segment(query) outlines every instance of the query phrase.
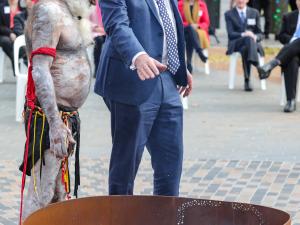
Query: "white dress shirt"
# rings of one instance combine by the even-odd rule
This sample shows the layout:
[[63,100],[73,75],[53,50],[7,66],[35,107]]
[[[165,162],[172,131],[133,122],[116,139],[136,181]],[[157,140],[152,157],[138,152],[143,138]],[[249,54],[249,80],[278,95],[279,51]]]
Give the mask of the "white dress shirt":
[[245,7],[242,9],[241,9],[237,7],[236,8],[237,10],[241,19],[243,18],[241,17],[242,11],[246,20],[247,17],[247,13],[246,15],[247,9],[247,7]]
[[299,38],[300,37],[296,37],[296,33],[299,28],[300,24],[300,13],[299,11],[298,18],[296,29],[294,34],[291,40],[290,39],[290,43]]
[[[164,29],[161,17],[159,13],[158,4],[157,6],[156,0],[153,0],[154,3],[157,10],[157,13],[159,17],[161,26],[162,26],[164,34],[163,46],[162,57],[162,63],[167,65],[168,60],[167,51],[167,42],[165,33],[165,29]],[[171,5],[170,0],[164,0],[166,6],[168,11],[169,16],[171,19],[175,33],[176,33],[176,44],[177,42],[177,32],[176,23],[173,11]],[[143,54],[148,54],[145,52],[139,52],[134,56],[132,60],[132,65],[129,67],[133,70],[136,69],[135,66],[135,62],[138,56],[142,55]]]

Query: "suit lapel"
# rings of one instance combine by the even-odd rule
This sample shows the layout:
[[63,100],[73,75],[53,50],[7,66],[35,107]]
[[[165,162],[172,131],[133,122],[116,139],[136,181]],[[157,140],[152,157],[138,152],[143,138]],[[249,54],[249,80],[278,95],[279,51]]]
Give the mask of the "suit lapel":
[[239,23],[241,23],[241,19],[237,9],[235,7],[233,10],[233,14],[236,19],[238,22]]
[[293,18],[291,20],[291,24],[290,25],[293,31],[295,32],[297,30],[298,20],[299,15],[300,17],[298,10],[295,14],[294,12]]
[[157,9],[154,3],[154,0],[146,0],[147,3],[153,14],[159,23],[161,24],[161,22],[158,14]]
[[181,19],[181,15],[179,13],[177,3],[174,2],[174,0],[170,0],[171,8],[172,6],[174,16],[176,23],[176,27],[178,28],[180,24],[178,24],[182,21]]

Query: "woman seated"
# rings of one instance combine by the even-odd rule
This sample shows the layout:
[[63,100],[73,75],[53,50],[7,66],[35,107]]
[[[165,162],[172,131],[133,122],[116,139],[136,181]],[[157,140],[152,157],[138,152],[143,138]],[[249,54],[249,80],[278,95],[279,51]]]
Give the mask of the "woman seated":
[[210,21],[206,3],[202,0],[178,0],[178,7],[183,21],[185,32],[186,45],[187,61],[187,66],[189,71],[192,72],[192,55],[194,49],[202,61],[205,62],[207,61],[207,57],[203,53],[203,49],[207,49],[209,46],[209,36],[208,32]]

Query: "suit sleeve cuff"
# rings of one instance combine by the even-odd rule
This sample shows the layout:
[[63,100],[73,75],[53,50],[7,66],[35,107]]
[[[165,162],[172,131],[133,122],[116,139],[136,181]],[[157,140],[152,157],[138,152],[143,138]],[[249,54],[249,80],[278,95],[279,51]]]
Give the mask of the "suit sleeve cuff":
[[135,70],[136,69],[135,62],[136,60],[140,55],[147,54],[146,52],[142,51],[143,52],[139,52],[133,57],[131,66],[130,67],[131,70]]

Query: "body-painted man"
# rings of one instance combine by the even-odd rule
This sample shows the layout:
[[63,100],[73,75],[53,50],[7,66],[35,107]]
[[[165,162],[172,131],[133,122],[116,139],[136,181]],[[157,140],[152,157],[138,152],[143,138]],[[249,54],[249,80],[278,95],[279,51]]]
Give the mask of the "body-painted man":
[[[76,147],[76,170],[75,186],[79,185],[79,164],[78,160],[79,140],[79,128],[80,122],[77,110],[83,105],[89,93],[91,69],[86,51],[86,47],[93,42],[88,21],[91,5],[95,4],[94,0],[39,0],[32,10],[31,14],[28,19],[25,33],[27,49],[31,62],[29,72],[25,111],[25,122],[27,138],[23,163],[20,168],[23,172],[22,194],[24,187],[26,173],[31,176],[27,195],[24,202],[24,211],[22,217],[22,202],[20,219],[24,219],[38,209],[46,206],[50,203],[65,200],[69,191],[68,158]],[[77,186],[74,191],[77,192]]]

